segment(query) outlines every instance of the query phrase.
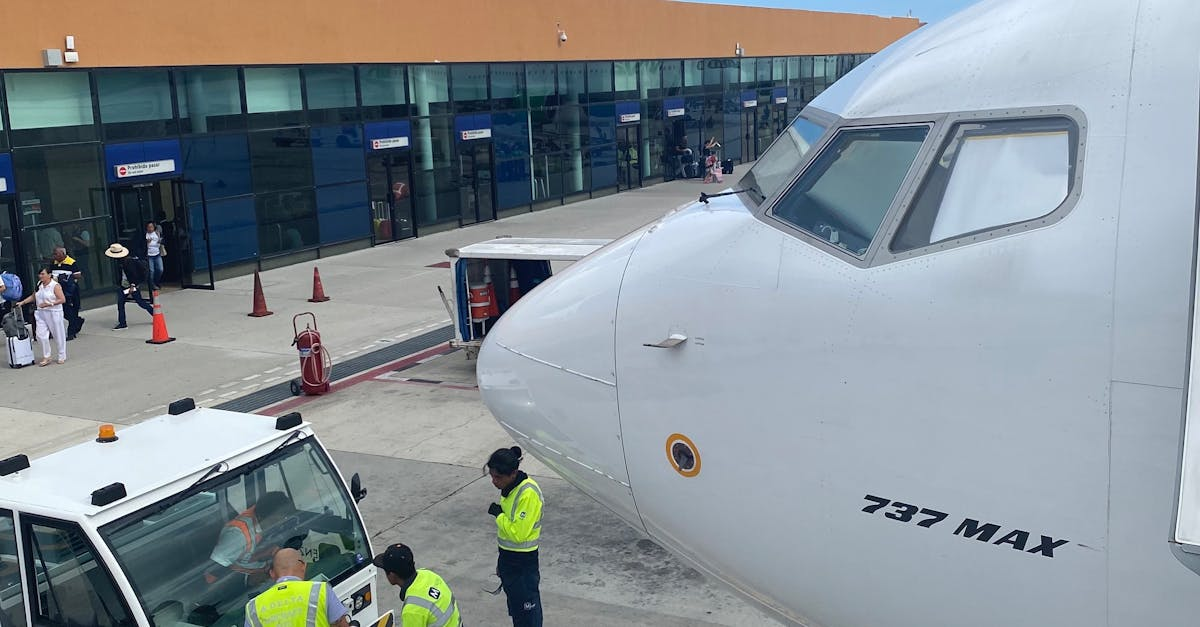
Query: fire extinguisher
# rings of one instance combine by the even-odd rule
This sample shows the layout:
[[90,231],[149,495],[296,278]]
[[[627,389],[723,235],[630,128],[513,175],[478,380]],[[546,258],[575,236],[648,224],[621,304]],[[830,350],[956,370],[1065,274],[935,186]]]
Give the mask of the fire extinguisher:
[[[314,314],[309,311],[293,316],[294,339],[292,345],[297,347],[300,361],[300,378],[290,381],[290,389],[293,395],[320,395],[328,392],[331,373],[331,359],[327,350],[323,347]],[[300,331],[298,319],[307,315],[312,321],[306,324],[304,329]]]

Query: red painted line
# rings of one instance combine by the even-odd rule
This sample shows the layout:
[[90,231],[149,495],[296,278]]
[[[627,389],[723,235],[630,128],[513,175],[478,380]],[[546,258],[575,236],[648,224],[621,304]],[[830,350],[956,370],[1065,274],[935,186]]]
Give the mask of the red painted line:
[[290,399],[260,409],[253,412],[259,414],[275,414],[289,411],[306,403],[365,381],[370,380],[392,371],[409,367],[423,360],[442,355],[452,350],[447,342],[382,365],[331,385],[330,390],[326,395],[312,396],[301,396]]

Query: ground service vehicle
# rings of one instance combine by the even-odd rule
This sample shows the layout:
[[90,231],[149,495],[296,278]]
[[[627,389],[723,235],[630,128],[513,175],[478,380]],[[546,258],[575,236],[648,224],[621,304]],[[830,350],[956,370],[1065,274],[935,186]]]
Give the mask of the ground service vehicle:
[[376,579],[370,543],[355,502],[365,495],[355,474],[348,488],[322,444],[297,412],[278,418],[196,407],[190,398],[172,403],[167,414],[115,431],[105,424],[99,438],[32,461],[22,454],[0,461],[0,626],[32,626],[242,626],[246,602],[269,585],[265,574],[221,568],[212,558],[220,534],[270,492],[282,493],[290,505],[246,528],[261,532],[255,550],[265,561],[277,546],[299,548],[308,564],[308,578],[329,581],[358,625],[372,625],[379,612],[373,589]]

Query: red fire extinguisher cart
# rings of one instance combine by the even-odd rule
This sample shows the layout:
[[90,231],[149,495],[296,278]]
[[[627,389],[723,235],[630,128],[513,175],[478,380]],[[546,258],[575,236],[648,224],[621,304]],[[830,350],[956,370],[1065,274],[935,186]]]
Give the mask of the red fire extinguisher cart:
[[[301,378],[290,381],[290,389],[293,395],[320,395],[328,392],[330,388],[331,364],[329,353],[322,344],[314,313],[304,312],[293,317],[294,340],[292,345],[298,348]],[[309,318],[303,330],[299,330],[299,319],[306,316]]]

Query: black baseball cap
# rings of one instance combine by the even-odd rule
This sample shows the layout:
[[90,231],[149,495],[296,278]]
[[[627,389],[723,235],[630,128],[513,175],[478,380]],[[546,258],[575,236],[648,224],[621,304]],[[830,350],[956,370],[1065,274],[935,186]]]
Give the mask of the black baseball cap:
[[406,579],[415,575],[414,557],[410,548],[403,544],[392,544],[384,552],[375,556],[372,562],[375,566],[381,568],[386,572],[390,572]]

